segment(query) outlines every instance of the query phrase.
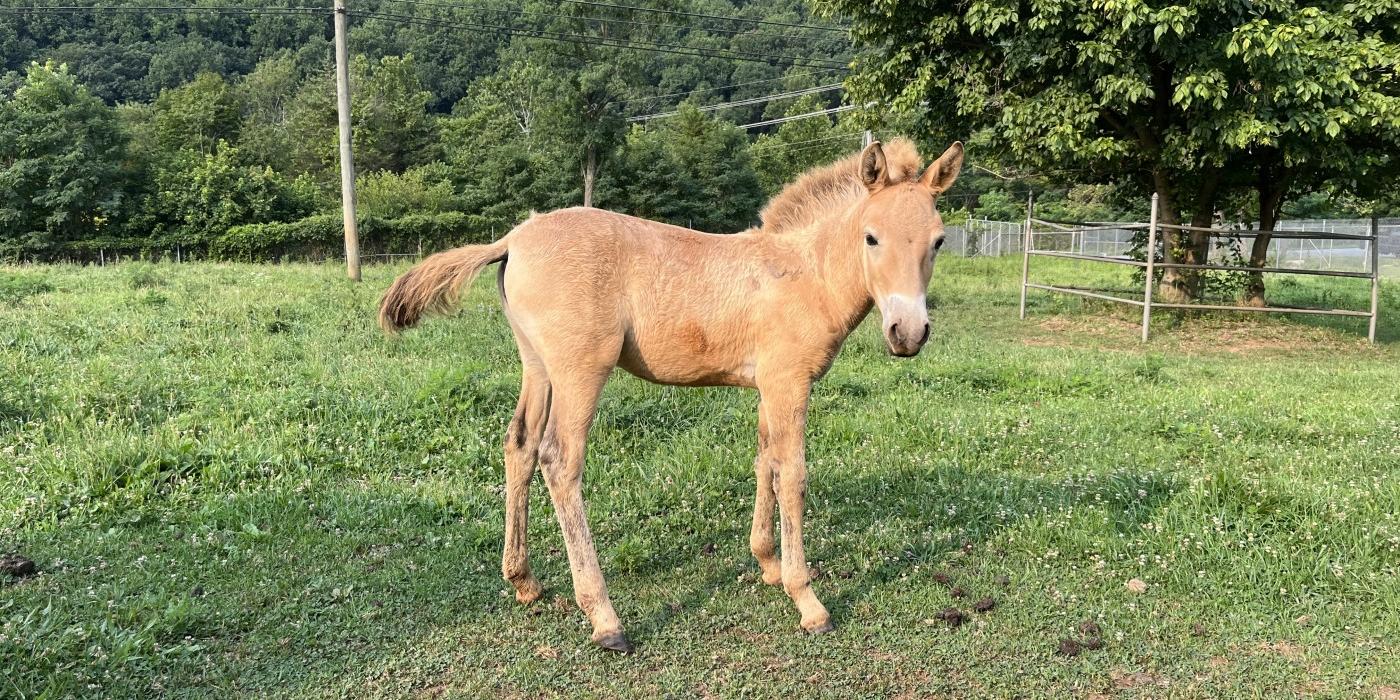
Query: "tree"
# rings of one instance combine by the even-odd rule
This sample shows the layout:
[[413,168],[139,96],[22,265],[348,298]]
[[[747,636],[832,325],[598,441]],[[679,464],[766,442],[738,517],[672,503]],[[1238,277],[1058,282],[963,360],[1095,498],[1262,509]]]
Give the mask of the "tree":
[[723,233],[741,230],[756,223],[758,209],[765,201],[749,159],[746,134],[732,125],[713,119],[688,103],[681,106],[679,114],[662,120],[652,128],[635,126],[627,136],[622,166],[616,176],[622,184],[619,204],[629,213],[707,231]]
[[51,252],[61,244],[102,230],[107,219],[122,202],[125,143],[112,110],[78,83],[63,64],[30,64],[23,83],[12,94],[0,95],[0,248],[12,252]]
[[[358,54],[351,62],[352,118],[353,140],[356,169],[364,171],[387,170],[397,173],[435,160],[438,154],[436,123],[426,109],[431,97],[417,77],[413,56],[385,57],[375,62]],[[338,127],[334,76],[329,72],[307,79],[290,107],[288,126],[296,152],[294,160],[301,171],[314,173],[329,183],[338,171]]]
[[[814,166],[831,162],[859,148],[861,132],[852,121],[837,122],[830,117],[813,117],[782,123],[774,133],[760,136],[749,149],[757,173],[764,192],[771,196],[802,173]],[[809,95],[795,101],[782,116],[790,116],[821,110],[826,104],[816,95]]]
[[189,150],[184,151],[156,172],[155,192],[143,205],[151,236],[164,244],[199,245],[226,231],[230,227],[242,224],[296,220],[309,215],[315,208],[316,187],[308,180],[289,182],[265,166],[243,166],[237,149],[225,142],[219,142],[211,153],[200,154]]
[[155,136],[161,148],[169,152],[187,150],[202,154],[212,153],[220,142],[235,142],[240,125],[242,107],[237,93],[221,76],[213,73],[201,73],[192,81],[178,88],[162,91],[155,103]]
[[[920,113],[923,132],[947,138],[949,129],[991,128],[995,150],[1014,163],[1086,182],[1115,183],[1160,195],[1162,223],[1209,226],[1218,203],[1232,188],[1258,190],[1262,224],[1270,226],[1284,195],[1293,188],[1314,189],[1324,181],[1340,188],[1394,168],[1400,133],[1400,92],[1397,88],[1399,5],[1394,0],[1334,1],[1301,7],[1293,3],[1219,3],[1200,0],[1156,7],[1139,0],[1103,0],[1022,5],[991,0],[963,3],[893,0],[872,5],[858,0],[820,0],[824,12],[850,16],[854,40],[867,51],[850,83],[854,103],[876,100],[894,111]],[[1205,264],[1210,241],[1202,234],[1168,231],[1165,258],[1172,263]],[[1170,299],[1197,297],[1201,290],[1199,276],[1188,270],[1167,270],[1160,294]]]

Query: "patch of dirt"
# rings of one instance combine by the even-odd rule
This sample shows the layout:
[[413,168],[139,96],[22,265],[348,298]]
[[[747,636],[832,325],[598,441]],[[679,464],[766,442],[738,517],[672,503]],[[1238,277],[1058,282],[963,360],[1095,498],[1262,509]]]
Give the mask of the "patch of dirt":
[[1131,592],[1137,594],[1144,594],[1148,589],[1148,584],[1140,579],[1136,578],[1133,578],[1126,583],[1126,588]]
[[1400,700],[1400,689],[1388,686],[1381,686],[1377,688],[1376,695],[1377,700]]
[[951,589],[950,594],[953,597],[957,598],[961,598],[966,596],[966,591],[961,587],[955,587]]
[[1078,656],[1083,651],[1083,647],[1078,641],[1071,639],[1063,639],[1058,643],[1057,653],[1063,656],[1070,657]]
[[1230,659],[1222,656],[1214,656],[1209,659],[1208,664],[1211,668],[1218,669],[1222,669],[1231,665]]
[[0,555],[0,574],[5,574],[17,579],[34,575],[37,571],[37,567],[34,561],[15,553]]
[[1087,636],[1092,636],[1097,637],[1102,635],[1101,627],[1094,620],[1085,620],[1079,624],[1078,629],[1081,634]]
[[[1152,334],[1155,339],[1173,344],[1188,354],[1288,354],[1324,351],[1366,352],[1373,350],[1363,336],[1290,321],[1283,317],[1261,318],[1259,314],[1220,312],[1213,315],[1193,317],[1174,327],[1163,327],[1154,321]],[[1022,344],[1038,347],[1078,347],[1088,342],[1101,341],[1130,350],[1125,341],[1137,342],[1141,322],[1114,315],[1085,313],[1049,317],[1035,324],[1036,333],[1022,339]]]
[[1114,670],[1109,673],[1115,689],[1124,690],[1147,686],[1156,686],[1165,687],[1170,684],[1165,678],[1146,672],[1137,672],[1129,673]]
[[1207,629],[1200,623],[1194,623],[1192,629],[1191,633],[1193,637],[1203,637],[1207,636]]
[[951,576],[945,572],[940,571],[932,573],[932,579],[936,582],[942,585],[947,586],[951,585]]
[[1084,638],[1083,644],[1086,649],[1093,650],[1099,650],[1103,648],[1104,643],[1101,637],[1095,636]]
[[986,613],[993,609],[996,605],[996,601],[991,597],[985,597],[976,602],[973,607],[974,611],[978,613]]
[[1304,656],[1304,651],[1302,647],[1293,643],[1285,641],[1277,642],[1265,642],[1260,644],[1259,648],[1265,651],[1279,655],[1290,661],[1301,661]]

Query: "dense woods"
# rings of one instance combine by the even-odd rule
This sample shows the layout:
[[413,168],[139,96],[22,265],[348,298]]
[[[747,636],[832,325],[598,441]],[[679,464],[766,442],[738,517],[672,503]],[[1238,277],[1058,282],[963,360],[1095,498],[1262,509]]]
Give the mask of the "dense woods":
[[[856,149],[866,127],[878,137],[912,134],[931,152],[957,137],[969,142],[970,168],[943,205],[953,215],[1018,220],[1028,189],[1040,193],[1038,209],[1047,218],[1082,220],[1144,216],[1147,191],[1167,191],[1167,218],[1191,221],[1400,213],[1391,154],[1396,130],[1394,3],[1381,3],[1342,22],[1338,8],[1299,14],[1283,7],[1253,25],[1249,10],[1210,24],[1205,6],[1146,12],[1140,2],[1112,6],[1124,21],[1084,25],[1067,7],[1019,17],[1000,10],[966,14],[950,4],[872,12],[864,3],[789,1],[659,3],[351,0],[351,34],[354,138],[361,215],[393,238],[366,238],[367,252],[395,252],[497,235],[533,211],[586,203],[721,233],[749,227],[766,198],[803,169]],[[329,8],[288,0],[252,5],[210,0],[184,10],[141,10],[138,0],[106,0],[103,11],[67,11],[2,0],[0,35],[0,258],[83,259],[105,252],[200,255],[233,251],[250,260],[294,253],[327,234],[338,203],[335,99]],[[860,103],[862,109],[746,129],[739,126],[841,106]],[[1189,260],[1201,242],[1182,240],[1173,244]],[[1342,64],[1303,60],[1327,52],[1346,57]]]

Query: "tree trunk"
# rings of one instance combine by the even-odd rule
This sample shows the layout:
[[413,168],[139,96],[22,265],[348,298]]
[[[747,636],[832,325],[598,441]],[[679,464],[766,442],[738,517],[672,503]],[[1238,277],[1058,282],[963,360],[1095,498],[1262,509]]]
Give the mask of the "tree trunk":
[[[1185,303],[1191,300],[1189,279],[1192,271],[1168,268],[1163,270],[1161,280],[1156,293],[1158,299],[1171,303]],[[1158,196],[1158,224],[1179,225],[1179,216],[1172,188],[1164,170],[1155,170],[1153,174],[1153,184]],[[1162,229],[1159,233],[1163,251],[1161,262],[1173,264],[1182,262],[1180,252],[1184,249],[1182,232],[1174,229]]]
[[[1264,267],[1267,263],[1267,252],[1272,238],[1270,234],[1276,227],[1286,187],[1281,177],[1275,177],[1271,167],[1266,165],[1261,167],[1261,176],[1257,189],[1259,201],[1259,235],[1254,238],[1251,248],[1249,267]],[[1241,303],[1246,306],[1259,307],[1266,307],[1265,288],[1262,272],[1250,272]]]
[[[1201,175],[1200,187],[1196,194],[1196,199],[1189,225],[1198,228],[1209,228],[1213,223],[1216,195],[1220,178],[1220,171],[1212,169]],[[1184,263],[1204,265],[1209,263],[1209,256],[1212,240],[1208,233],[1192,231],[1187,236],[1189,242],[1185,249]],[[1188,293],[1191,298],[1198,300],[1204,295],[1204,273],[1193,270],[1186,278],[1188,285]]]
[[594,186],[597,172],[597,167],[596,146],[590,145],[585,148],[585,155],[582,169],[583,183],[583,206],[588,207],[592,206]]

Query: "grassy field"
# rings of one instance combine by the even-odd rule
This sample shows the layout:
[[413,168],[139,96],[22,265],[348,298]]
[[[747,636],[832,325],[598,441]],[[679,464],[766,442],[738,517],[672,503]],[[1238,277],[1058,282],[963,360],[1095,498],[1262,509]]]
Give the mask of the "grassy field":
[[[747,548],[757,398],[747,391],[660,388],[620,375],[605,392],[585,482],[593,528],[615,603],[639,654],[626,658],[597,651],[571,596],[561,539],[542,485],[533,491],[532,550],[547,598],[528,609],[516,605],[498,574],[503,512],[500,441],[519,380],[514,348],[487,279],[478,284],[460,315],[389,340],[372,325],[376,296],[403,267],[372,267],[358,286],[333,266],[130,265],[102,268],[0,268],[0,552],[18,551],[38,562],[38,576],[0,579],[0,697],[640,697],[1399,698],[1400,685],[1400,288],[1386,288],[1381,345],[1368,346],[1359,323],[1224,317],[1160,321],[1152,344],[1139,346],[1132,312],[1036,294],[1028,321],[1015,318],[1019,260],[943,260],[934,279],[933,340],[914,361],[887,357],[872,323],[862,326],[815,394],[811,424],[808,554],[838,631],[815,639],[798,634],[796,611],[780,591],[762,586]],[[1362,283],[1278,286],[1284,302],[1365,305]],[[1101,627],[1102,648],[1067,657],[1056,650],[1089,620]],[[950,605],[969,612],[970,622],[955,628],[935,616]],[[1071,280],[1070,266],[1047,266],[1045,276]],[[971,614],[972,602],[990,595],[995,609]]]

